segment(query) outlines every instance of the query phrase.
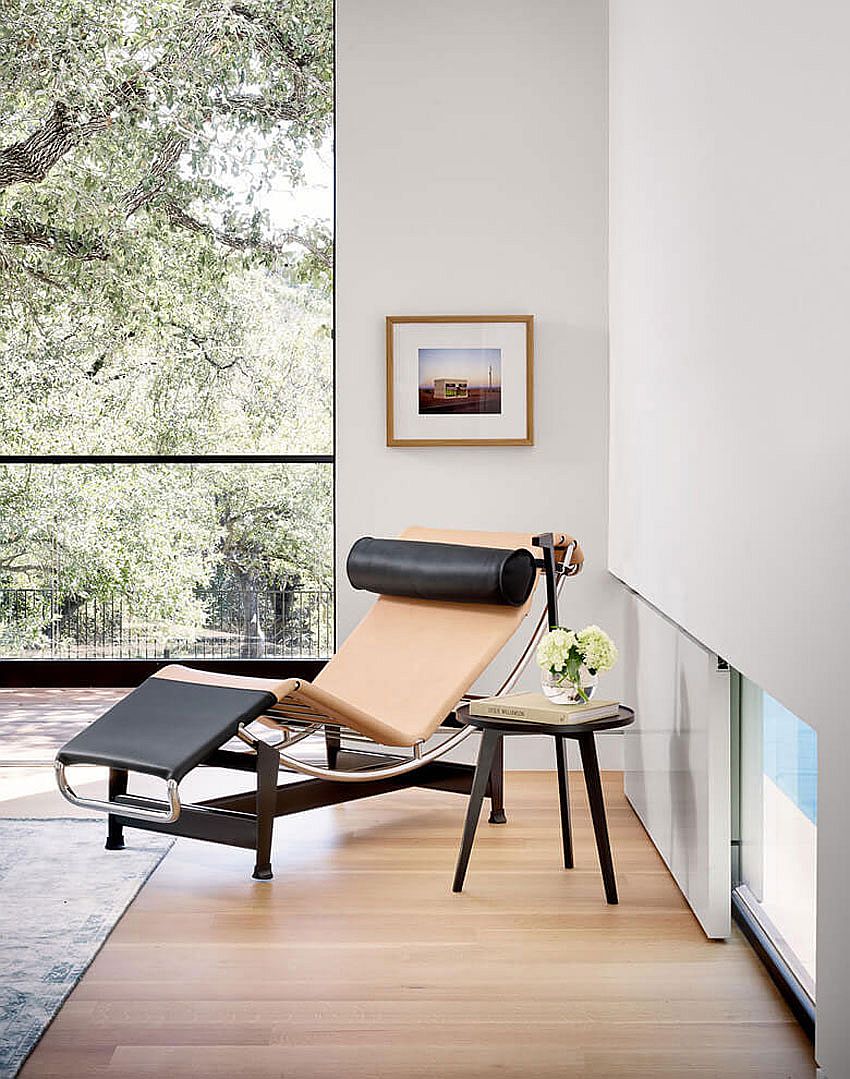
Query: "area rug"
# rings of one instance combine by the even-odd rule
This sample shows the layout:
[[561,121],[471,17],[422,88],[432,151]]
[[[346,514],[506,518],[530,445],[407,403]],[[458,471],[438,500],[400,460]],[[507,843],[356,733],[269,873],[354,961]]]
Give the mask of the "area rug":
[[97,953],[132,900],[174,842],[166,837],[134,832],[125,851],[104,851],[105,820],[63,818],[59,819],[0,819],[0,1079],[14,1077],[57,1011]]

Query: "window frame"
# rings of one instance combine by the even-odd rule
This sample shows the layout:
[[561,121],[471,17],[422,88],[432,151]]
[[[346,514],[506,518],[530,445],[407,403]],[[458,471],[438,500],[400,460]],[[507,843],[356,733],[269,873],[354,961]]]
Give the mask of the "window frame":
[[[331,490],[332,542],[331,587],[335,598],[337,590],[337,477],[336,462],[337,440],[336,397],[337,350],[336,342],[337,298],[336,277],[333,272],[331,294],[331,453],[327,454],[97,455],[0,455],[0,465],[41,464],[67,466],[93,464],[327,464],[332,469]],[[0,657],[0,686],[12,688],[88,687],[133,687],[173,660],[131,659],[61,659]],[[301,677],[312,679],[324,667],[325,659],[264,659],[238,658],[229,660],[190,660],[197,669],[273,677]],[[334,262],[337,227],[337,124],[336,5],[331,6],[331,32],[333,44],[331,143],[332,147],[332,227]],[[337,635],[336,603],[334,606],[333,642],[335,652]]]

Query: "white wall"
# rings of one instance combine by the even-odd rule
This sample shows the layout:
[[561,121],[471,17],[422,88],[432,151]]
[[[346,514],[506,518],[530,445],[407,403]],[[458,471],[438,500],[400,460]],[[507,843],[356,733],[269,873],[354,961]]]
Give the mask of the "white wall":
[[[581,539],[587,556],[586,571],[566,586],[564,618],[575,624],[596,621],[620,637],[621,591],[606,572],[607,427],[606,230],[607,208],[607,31],[605,5],[597,0],[540,0],[528,5],[509,0],[437,0],[416,4],[387,0],[339,0],[337,7],[337,513],[339,634],[345,636],[365,610],[370,598],[347,587],[343,561],[352,542],[361,535],[392,536],[409,524],[463,528],[570,531]],[[535,317],[535,447],[459,448],[386,448],[384,316],[411,313],[532,313]],[[551,767],[551,745],[528,747],[529,739],[512,739],[508,747],[508,765]],[[603,738],[602,766],[621,767],[621,736]],[[622,682],[614,671],[606,687],[617,696]]]
[[850,613],[850,450],[847,298],[850,293],[850,64],[850,7],[842,0],[807,5],[787,0],[611,0],[610,302],[612,403],[610,552],[612,570],[670,617],[819,730],[818,1059],[831,1079],[850,1077],[850,942],[846,914],[850,868],[847,790],[850,742],[843,698]]

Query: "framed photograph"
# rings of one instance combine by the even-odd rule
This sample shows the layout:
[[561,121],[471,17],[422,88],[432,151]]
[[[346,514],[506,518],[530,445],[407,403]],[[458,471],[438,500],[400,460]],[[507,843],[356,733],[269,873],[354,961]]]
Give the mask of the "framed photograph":
[[387,356],[387,446],[533,445],[533,315],[468,315],[464,316],[388,316],[386,322]]

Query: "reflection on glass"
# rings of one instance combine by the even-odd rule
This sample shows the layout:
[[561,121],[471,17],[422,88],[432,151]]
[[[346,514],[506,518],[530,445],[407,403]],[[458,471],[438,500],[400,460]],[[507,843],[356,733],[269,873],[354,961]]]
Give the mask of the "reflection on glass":
[[0,467],[0,656],[56,658],[325,656],[332,651],[332,467],[324,464],[118,465],[16,465]]
[[814,999],[815,975],[817,803],[817,732],[753,684],[742,679],[741,714],[741,894],[810,996]]

